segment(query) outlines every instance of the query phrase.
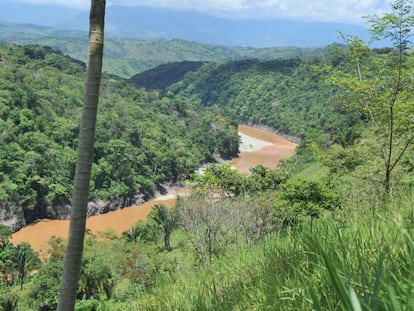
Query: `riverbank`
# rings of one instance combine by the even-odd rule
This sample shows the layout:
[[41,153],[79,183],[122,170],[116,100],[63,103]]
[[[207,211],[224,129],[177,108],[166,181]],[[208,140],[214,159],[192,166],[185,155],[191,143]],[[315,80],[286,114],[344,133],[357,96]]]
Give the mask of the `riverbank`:
[[[280,160],[293,155],[296,145],[285,138],[274,133],[265,130],[244,125],[240,125],[238,129],[241,136],[240,157],[230,162],[239,172],[248,173],[250,168],[260,164],[272,168],[276,168]],[[136,205],[110,212],[90,217],[87,220],[87,228],[94,234],[110,230],[118,235],[132,227],[139,220],[145,220],[152,207],[157,204],[163,204],[169,207],[173,206],[178,195],[188,192],[188,189],[170,188],[168,193],[158,196],[154,199],[139,205]],[[34,250],[43,253],[47,247],[47,241],[53,236],[60,237],[66,239],[68,234],[69,220],[40,220],[39,222],[27,226],[12,235],[11,243],[16,244],[26,241],[31,244]]]
[[273,168],[277,168],[278,165],[281,159],[289,157],[293,155],[298,144],[292,142],[285,138],[268,130],[239,124],[238,131],[241,135],[241,141],[239,157],[232,160],[231,165],[236,168],[238,172],[245,173],[249,173],[250,169],[255,166],[260,164],[266,167]]

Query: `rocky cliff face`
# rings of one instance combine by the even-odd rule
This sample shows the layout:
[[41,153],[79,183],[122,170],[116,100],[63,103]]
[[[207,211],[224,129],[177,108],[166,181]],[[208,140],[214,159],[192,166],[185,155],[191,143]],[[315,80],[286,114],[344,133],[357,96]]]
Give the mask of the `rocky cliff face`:
[[[19,205],[14,205],[7,203],[1,204],[0,217],[0,224],[6,225],[14,232],[29,224],[33,223],[41,219],[68,219],[70,216],[72,206],[69,204],[61,204],[53,206],[42,206],[32,210],[25,209]],[[129,206],[143,203],[148,197],[142,194],[134,194],[113,199],[106,201],[97,199],[89,202],[87,214],[88,217],[101,214],[120,209]]]
[[20,205],[14,206],[6,202],[1,204],[0,215],[0,224],[2,224],[8,226],[12,231],[16,231],[22,227],[26,225],[26,221],[24,215],[23,207],[19,206]]
[[142,194],[136,194],[128,196],[124,196],[106,201],[100,200],[96,200],[89,202],[87,215],[88,217],[106,213],[108,212],[117,210],[126,207],[134,205],[141,204],[148,199]]
[[[39,206],[34,209],[26,209],[22,206],[8,203],[0,203],[0,224],[6,225],[14,232],[29,224],[34,223],[41,219],[68,219],[70,216],[72,206],[68,203],[64,203],[52,206],[47,205]],[[156,185],[155,188],[143,193],[137,193],[123,196],[107,200],[96,199],[89,202],[88,205],[87,217],[93,216],[106,213],[134,205],[138,205],[143,203],[158,196],[167,194],[171,191],[185,187],[185,181],[178,182],[161,184]]]

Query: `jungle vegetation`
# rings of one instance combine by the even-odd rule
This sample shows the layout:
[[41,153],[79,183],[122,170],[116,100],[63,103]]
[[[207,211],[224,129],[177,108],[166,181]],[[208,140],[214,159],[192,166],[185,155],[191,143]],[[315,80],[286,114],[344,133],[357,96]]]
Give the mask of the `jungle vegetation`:
[[[373,50],[356,38],[345,37],[345,46],[333,46],[327,55],[268,61],[249,60],[220,63],[209,62],[185,73],[179,82],[175,76],[165,75],[164,89],[137,88],[130,81],[109,75],[104,77],[93,183],[91,187],[93,196],[106,197],[152,186],[158,182],[187,177],[193,195],[179,198],[172,210],[160,205],[154,207],[146,222],[140,221],[120,236],[110,231],[87,235],[75,310],[413,310],[414,246],[414,158],[413,134],[414,106],[411,38],[414,22],[411,1],[397,0],[392,3],[390,13],[369,18],[374,37],[379,40],[391,38],[394,46]],[[36,46],[3,46],[1,50],[1,82],[2,150],[2,197],[12,202],[17,198],[32,208],[38,201],[57,200],[70,192],[70,174],[64,170],[74,162],[72,148],[81,93],[79,84],[85,73],[85,65],[59,53]],[[66,241],[54,237],[49,242],[49,258],[26,265],[16,263],[32,257],[29,246],[20,246],[20,251],[10,243],[10,230],[1,227],[0,271],[3,277],[0,298],[0,308],[7,310],[55,310]],[[296,154],[274,170],[259,166],[252,169],[249,175],[237,173],[226,165],[208,165],[203,176],[189,173],[200,164],[213,159],[214,152],[229,156],[238,151],[235,127],[239,122],[261,125],[301,139]],[[68,164],[54,167],[53,158],[66,159]],[[235,148],[227,149],[223,137],[236,144]],[[45,154],[48,169],[41,170]]]
[[[3,206],[15,207],[19,206],[29,213],[37,214],[48,205],[68,203],[71,197],[74,172],[75,156],[79,127],[78,123],[83,95],[83,81],[85,74],[85,64],[48,48],[37,46],[27,46],[21,47],[0,45],[0,90],[1,174],[0,199]],[[93,182],[90,186],[91,198],[110,199],[115,197],[131,195],[138,192],[150,195],[156,185],[166,182],[175,182],[188,176],[203,163],[213,160],[215,154],[225,158],[237,154],[238,148],[237,124],[213,112],[207,111],[193,102],[163,96],[158,92],[146,92],[138,89],[122,78],[107,75],[103,77],[92,175]]]

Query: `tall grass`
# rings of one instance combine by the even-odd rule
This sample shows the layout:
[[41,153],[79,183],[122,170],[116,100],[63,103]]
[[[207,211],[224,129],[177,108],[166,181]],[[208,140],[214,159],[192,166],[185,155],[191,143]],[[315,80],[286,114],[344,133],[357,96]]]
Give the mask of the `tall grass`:
[[166,280],[156,286],[152,293],[143,296],[121,310],[356,310],[414,310],[414,201],[413,194],[396,196],[374,214],[368,209],[354,206],[338,215],[327,215],[321,219],[304,221],[296,228],[280,233],[275,233],[261,244],[239,250],[219,259],[207,266],[188,266],[174,282]]

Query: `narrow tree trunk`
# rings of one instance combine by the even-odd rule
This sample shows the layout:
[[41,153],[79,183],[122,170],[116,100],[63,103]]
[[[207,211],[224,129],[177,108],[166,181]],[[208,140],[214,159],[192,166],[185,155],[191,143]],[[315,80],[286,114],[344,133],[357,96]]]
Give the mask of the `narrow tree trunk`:
[[92,0],[91,6],[90,17],[89,48],[89,61],[85,89],[84,105],[81,118],[78,151],[75,176],[74,187],[68,244],[65,257],[64,272],[61,285],[58,307],[58,311],[74,310],[75,301],[82,261],[83,245],[86,221],[88,199],[89,195],[89,184],[93,159],[93,151],[98,101],[102,67],[104,30],[105,0]]
[[390,194],[391,180],[391,171],[389,167],[387,167],[385,172],[384,189],[387,200],[389,195]]
[[164,241],[165,249],[169,252],[173,251],[172,250],[172,248],[170,242],[170,237],[171,233],[169,231],[165,231],[164,234]]

